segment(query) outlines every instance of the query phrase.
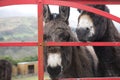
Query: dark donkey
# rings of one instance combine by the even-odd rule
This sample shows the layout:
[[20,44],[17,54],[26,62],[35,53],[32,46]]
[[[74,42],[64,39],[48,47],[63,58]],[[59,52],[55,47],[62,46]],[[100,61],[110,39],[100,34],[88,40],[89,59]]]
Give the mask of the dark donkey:
[[[82,13],[81,14],[78,19],[78,25],[76,31],[78,37],[80,41],[87,41],[104,42],[116,42],[114,41],[119,42],[120,40],[120,35],[116,28],[115,27],[112,21],[112,20],[109,19],[96,14],[85,11],[80,11],[80,10],[78,11]],[[94,46],[94,49],[98,57],[100,63],[99,64],[99,71],[100,75],[98,75],[103,77],[106,76],[106,77],[113,76],[120,76],[120,47],[116,47],[112,46],[106,47],[104,46],[100,47],[96,46],[95,48]],[[91,6],[98,9],[102,10],[106,12],[109,12],[109,10],[107,6],[103,5],[89,5]]]
[[9,61],[5,60],[0,60],[0,80],[11,80],[12,72],[12,65]]
[[[52,79],[63,78],[73,78],[88,77],[92,77],[96,76],[96,73],[97,61],[98,63],[97,59],[96,54],[92,52],[92,54],[89,50],[88,47],[70,46],[71,47],[65,46],[49,46],[44,48],[44,58],[45,64],[47,71]],[[59,14],[51,14],[49,7],[46,5],[44,5],[44,19],[45,23],[44,28],[44,41],[47,42],[51,41],[54,42],[74,42],[78,41],[77,37],[75,37],[75,36],[68,25],[68,21],[70,9],[69,7],[61,7],[60,5],[59,10]]]

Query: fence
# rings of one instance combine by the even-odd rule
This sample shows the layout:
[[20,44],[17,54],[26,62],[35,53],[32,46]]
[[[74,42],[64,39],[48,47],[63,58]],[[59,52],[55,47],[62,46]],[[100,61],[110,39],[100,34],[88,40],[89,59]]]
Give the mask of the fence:
[[[89,45],[94,46],[120,46],[120,42],[49,42],[45,43],[43,40],[43,17],[42,12],[43,8],[43,4],[47,4],[60,5],[73,7],[85,10],[91,12],[95,13],[108,18],[120,23],[120,18],[105,12],[91,7],[86,6],[83,4],[120,4],[120,1],[118,0],[0,0],[0,6],[16,5],[23,4],[37,4],[38,6],[38,42],[0,42],[0,47],[8,46],[6,47],[14,46],[12,47],[19,46],[38,46],[38,72],[39,80],[43,80],[44,76],[43,59],[43,46],[85,46]],[[95,79],[91,78],[87,78],[83,79],[80,80],[84,80],[99,80],[97,79],[102,80],[109,80],[107,79],[114,80],[119,80],[120,78],[93,78]],[[69,79],[72,80],[77,80],[75,79]]]

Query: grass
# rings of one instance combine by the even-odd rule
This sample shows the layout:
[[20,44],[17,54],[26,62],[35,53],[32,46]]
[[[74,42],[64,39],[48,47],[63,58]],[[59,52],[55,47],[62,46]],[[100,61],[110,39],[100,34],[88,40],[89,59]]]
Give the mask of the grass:
[[32,76],[21,76],[13,77],[12,80],[38,80],[38,76],[36,75]]
[[[16,76],[11,79],[14,80],[38,80],[38,75],[31,75],[33,76],[27,75],[23,75],[25,76]],[[45,73],[44,78],[44,80],[49,80],[51,79],[47,76],[49,75]]]

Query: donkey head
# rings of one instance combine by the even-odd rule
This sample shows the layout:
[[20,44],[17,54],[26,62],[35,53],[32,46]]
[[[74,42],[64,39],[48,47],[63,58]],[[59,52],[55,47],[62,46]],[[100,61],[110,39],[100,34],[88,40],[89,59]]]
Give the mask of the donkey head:
[[[78,19],[78,23],[76,31],[77,35],[79,39],[79,40],[84,41],[94,41],[101,38],[105,33],[107,27],[107,23],[108,19],[99,15],[89,12],[82,10],[77,10],[81,13]],[[88,5],[90,6],[103,11],[108,12],[109,12],[109,8],[108,10],[107,6],[103,5]]]

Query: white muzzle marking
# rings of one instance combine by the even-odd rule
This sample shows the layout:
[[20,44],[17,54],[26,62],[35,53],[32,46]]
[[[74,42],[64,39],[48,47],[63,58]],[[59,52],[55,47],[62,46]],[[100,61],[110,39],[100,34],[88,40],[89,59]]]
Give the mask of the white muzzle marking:
[[48,53],[48,61],[47,59],[48,66],[52,67],[56,67],[57,65],[61,66],[61,60],[62,62],[61,58],[61,54],[59,53]]
[[90,37],[94,35],[95,33],[94,25],[92,20],[90,16],[86,14],[81,16],[80,16],[78,24],[77,28],[78,27],[79,28],[83,28],[84,29],[89,28],[90,30],[88,37],[89,36]]

